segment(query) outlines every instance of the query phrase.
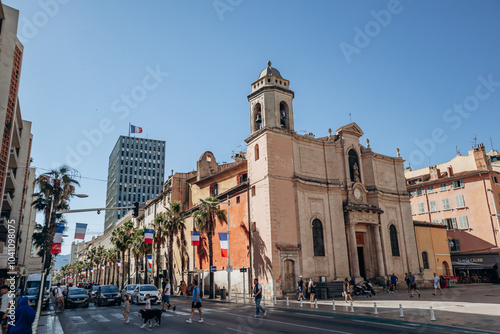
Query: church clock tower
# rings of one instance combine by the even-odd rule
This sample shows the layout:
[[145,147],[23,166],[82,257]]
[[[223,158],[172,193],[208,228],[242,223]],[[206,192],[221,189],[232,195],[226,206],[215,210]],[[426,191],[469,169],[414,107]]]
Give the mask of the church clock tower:
[[286,130],[294,132],[293,115],[293,104],[294,92],[289,89],[289,80],[283,79],[279,71],[271,66],[271,61],[268,61],[268,67],[261,71],[259,77],[252,85],[252,92],[247,96],[250,103],[250,113],[251,135],[262,128],[277,128]]

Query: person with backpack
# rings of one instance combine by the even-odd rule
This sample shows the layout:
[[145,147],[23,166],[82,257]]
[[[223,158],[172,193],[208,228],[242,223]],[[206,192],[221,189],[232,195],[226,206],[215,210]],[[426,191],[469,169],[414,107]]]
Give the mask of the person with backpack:
[[262,286],[258,283],[258,279],[256,277],[254,280],[254,292],[253,297],[255,298],[256,310],[256,314],[254,317],[258,318],[260,313],[261,310],[262,312],[264,317],[265,316],[267,315],[267,311],[260,305],[262,297]]
[[192,296],[193,294],[192,303],[192,309],[190,318],[185,321],[190,324],[192,323],[192,318],[194,317],[195,309],[198,309],[198,311],[200,315],[200,320],[197,322],[203,323],[204,321],[201,308],[202,307],[201,300],[201,295],[199,287],[197,286],[197,282],[195,279],[192,283]]
[[56,288],[52,291],[55,298],[56,303],[55,308],[56,313],[57,311],[58,304],[62,305],[61,306],[61,311],[64,312],[64,299],[63,292],[61,287],[61,283],[58,283]]
[[301,274],[299,277],[299,281],[297,283],[299,292],[298,301],[302,300],[300,299],[305,299],[303,292],[304,290],[304,286],[303,277]]

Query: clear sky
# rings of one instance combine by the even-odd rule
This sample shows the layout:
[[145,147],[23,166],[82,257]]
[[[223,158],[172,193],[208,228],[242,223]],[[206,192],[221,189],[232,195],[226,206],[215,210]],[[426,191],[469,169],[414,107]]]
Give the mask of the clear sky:
[[[166,173],[192,171],[203,151],[212,150],[218,162],[229,162],[234,152],[246,150],[244,140],[250,134],[248,96],[251,86],[269,59],[295,91],[294,110],[296,132],[327,136],[329,127],[334,131],[353,119],[362,129],[374,152],[394,156],[398,147],[402,156],[414,168],[445,162],[454,157],[458,147],[464,155],[476,141],[500,150],[499,117],[500,105],[500,1],[398,1],[194,0],[190,1],[60,0],[21,1],[3,0],[4,4],[20,9],[19,37],[25,46],[19,95],[23,118],[32,121],[34,137],[32,155],[38,174],[67,162],[82,174],[80,192],[90,195],[87,199],[74,198],[71,209],[105,206],[108,157],[119,135],[127,135],[129,122],[144,129],[142,136],[166,141]],[[62,254],[69,252],[76,222],[89,222],[87,240],[103,231],[104,214],[87,213],[67,215],[70,225]]]

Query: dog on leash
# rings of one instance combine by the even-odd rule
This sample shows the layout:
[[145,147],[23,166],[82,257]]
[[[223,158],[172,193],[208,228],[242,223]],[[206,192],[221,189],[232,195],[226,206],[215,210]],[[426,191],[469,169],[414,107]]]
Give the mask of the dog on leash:
[[141,327],[145,327],[146,323],[149,322],[149,327],[152,327],[152,322],[153,318],[155,321],[155,326],[160,326],[161,322],[162,310],[158,309],[147,310],[147,311],[141,309],[139,312],[139,316],[143,319],[143,326]]

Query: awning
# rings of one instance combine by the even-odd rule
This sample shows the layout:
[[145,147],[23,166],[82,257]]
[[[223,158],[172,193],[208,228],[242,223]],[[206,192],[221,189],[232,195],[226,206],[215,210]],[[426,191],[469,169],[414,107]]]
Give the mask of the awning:
[[454,269],[484,269],[485,267],[481,264],[474,263],[470,262],[462,262],[452,261],[452,265]]

